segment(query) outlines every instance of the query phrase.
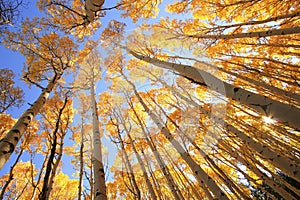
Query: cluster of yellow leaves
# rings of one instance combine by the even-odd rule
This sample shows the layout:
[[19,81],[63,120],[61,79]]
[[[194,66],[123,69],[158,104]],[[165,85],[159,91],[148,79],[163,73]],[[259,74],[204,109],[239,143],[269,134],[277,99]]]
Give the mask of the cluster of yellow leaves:
[[12,127],[15,124],[16,120],[12,118],[10,114],[1,113],[0,116],[0,138],[1,140]]
[[87,37],[95,33],[95,32],[101,25],[100,21],[96,19],[93,23],[86,24],[85,19],[85,15],[86,17],[84,6],[81,0],[75,0],[70,3],[70,2],[64,0],[54,1],[44,0],[40,0],[37,4],[40,10],[46,11],[51,24],[57,25],[63,29],[66,33],[70,33],[77,37],[78,40],[82,40]]
[[[58,95],[54,95],[54,96],[48,99],[43,109],[45,113],[44,117],[45,116],[46,117],[50,127],[54,126],[55,122],[56,123],[59,112],[62,107],[64,103],[64,99],[63,101]],[[72,123],[74,111],[73,110],[73,104],[72,100],[68,100],[65,109],[64,109],[60,119],[61,125],[60,125],[62,129],[64,129],[71,123]]]
[[123,5],[119,8],[125,12],[121,15],[124,17],[129,17],[134,21],[132,22],[137,22],[140,18],[144,18],[147,19],[151,17],[154,18],[158,15],[159,10],[158,5],[163,1],[159,0],[121,0],[119,3]]
[[75,199],[77,198],[78,186],[78,180],[74,179],[70,179],[69,176],[61,172],[57,174],[54,179],[55,184],[53,184],[53,188],[51,193],[50,195],[50,199]]
[[28,77],[33,81],[40,81],[42,78],[42,76],[47,76],[47,72],[53,72],[54,70],[60,73],[67,68],[73,67],[74,64],[77,60],[77,49],[78,45],[68,36],[61,36],[57,33],[53,32],[48,32],[43,23],[43,19],[34,18],[31,20],[28,19],[22,23],[22,28],[19,33],[13,32],[9,32],[6,43],[9,47],[19,51],[26,57],[26,69],[23,70],[23,74]]
[[167,5],[166,10],[171,13],[179,13],[179,14],[184,12],[188,10],[185,9],[188,7],[189,1],[185,0],[186,1],[179,1],[179,2],[177,1],[169,5]]
[[[17,163],[14,169],[14,177],[7,189],[10,192],[7,192],[5,198],[8,199],[13,199],[18,198],[22,200],[30,199],[33,195],[31,186],[30,181],[31,179],[32,181],[32,177],[36,176],[38,171],[33,164],[33,167],[30,162],[24,162],[20,161],[22,162]],[[5,182],[8,178],[9,174],[8,174],[1,176],[0,183],[0,184],[2,188]]]

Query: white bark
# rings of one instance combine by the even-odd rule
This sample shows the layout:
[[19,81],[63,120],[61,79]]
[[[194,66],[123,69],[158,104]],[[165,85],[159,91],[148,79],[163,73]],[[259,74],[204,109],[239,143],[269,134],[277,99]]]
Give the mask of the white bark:
[[156,103],[154,99],[151,100],[159,107],[159,108],[164,115],[167,116],[168,120],[173,124],[174,124],[181,135],[187,138],[190,143],[197,149],[200,154],[208,163],[214,170],[218,171],[218,176],[223,180],[225,184],[232,192],[232,193],[236,195],[238,194],[241,196],[235,196],[238,198],[246,199],[250,200],[250,198],[245,195],[231,180],[230,178],[226,176],[226,175],[210,157],[200,148],[198,146],[189,135],[184,132],[176,123],[176,122],[171,119],[159,104]]
[[239,102],[252,108],[263,116],[268,116],[277,121],[290,127],[300,130],[300,109],[292,105],[285,104],[274,100],[262,95],[257,94],[238,87],[233,86],[223,81],[204,71],[191,66],[187,65],[172,63],[153,58],[147,57],[139,54],[125,47],[133,56],[139,59],[152,64],[159,67],[177,72],[181,75],[194,82],[200,85],[203,85],[233,100],[239,101]]
[[157,198],[154,190],[147,173],[146,168],[143,161],[136,148],[135,147],[134,143],[127,129],[125,127],[125,129],[127,133],[127,135],[129,139],[134,152],[137,158],[139,164],[142,170],[143,176],[144,178],[148,189],[152,200],[157,200]]
[[276,87],[265,83],[266,82],[260,82],[243,75],[239,74],[235,72],[232,72],[220,67],[216,66],[215,65],[200,61],[195,59],[194,61],[198,62],[200,64],[209,66],[214,68],[223,72],[231,75],[236,77],[240,79],[248,82],[254,85],[259,86],[269,91],[270,91],[274,92],[280,96],[289,98],[294,100],[298,102],[300,102],[300,96],[297,94],[292,93]]
[[253,172],[265,183],[275,191],[279,194],[286,199],[292,200],[296,200],[296,198],[292,196],[293,195],[289,193],[285,190],[277,183],[260,170],[258,169],[256,165],[253,161],[249,161],[241,156],[240,155],[235,149],[235,151],[231,150],[231,149],[226,143],[222,142],[222,146],[226,148],[227,152],[228,150],[232,156],[240,162],[242,163]]
[[106,200],[107,198],[106,192],[105,177],[104,168],[102,158],[101,140],[100,138],[99,123],[97,111],[95,95],[95,90],[94,86],[92,83],[91,90],[91,101],[92,107],[93,127],[93,147],[94,145],[93,152],[93,159],[92,159],[94,171],[94,199],[97,200]]
[[187,36],[193,38],[212,39],[232,39],[241,38],[266,37],[278,35],[283,35],[296,34],[300,33],[300,27],[292,27],[288,28],[276,29],[264,31],[251,32],[245,33],[230,34],[226,35],[227,34],[211,35],[204,34],[202,35],[189,35]]
[[170,173],[162,158],[156,148],[156,147],[148,137],[148,136],[142,122],[132,104],[133,103],[128,101],[130,100],[127,101],[133,111],[135,116],[137,119],[142,131],[144,137],[146,141],[154,155],[159,165],[159,166],[163,173],[167,181],[168,186],[175,200],[179,200],[184,198],[183,197],[180,191],[176,185],[171,174]]
[[[221,200],[228,200],[228,198],[226,195],[218,186],[210,176],[206,174],[206,173],[190,156],[184,149],[178,141],[174,139],[172,135],[166,127],[158,120],[159,118],[149,109],[140,96],[136,90],[135,85],[131,82],[124,76],[124,77],[128,83],[132,86],[135,94],[139,100],[139,101],[142,105],[145,111],[155,123],[162,132],[164,135],[170,142],[174,147],[178,153],[179,153],[189,166],[193,172],[198,182],[209,198],[211,196],[210,191],[216,196],[214,197]],[[210,190],[209,192],[208,189]]]
[[222,125],[224,129],[234,134],[239,138],[244,141],[244,143],[252,149],[256,151],[261,157],[267,160],[291,177],[292,177],[298,181],[300,181],[300,174],[299,170],[300,168],[297,163],[297,160],[296,162],[291,159],[289,159],[280,152],[276,152],[272,150],[267,146],[261,144],[237,129],[233,126],[229,124],[225,121],[212,113],[210,113],[205,109],[202,108],[199,104],[192,100],[186,97],[179,92],[173,88],[172,88],[162,81],[160,81],[164,86],[170,89],[178,96],[182,99],[191,104],[208,116],[211,116],[211,119],[215,121],[212,123],[218,123]]
[[50,80],[47,86],[42,92],[38,98],[28,110],[27,109],[12,128],[0,142],[0,170],[1,170],[13,152],[18,142],[28,126],[35,116],[43,106],[45,103],[50,93],[55,85],[57,81],[60,77],[59,75],[55,75],[51,81]]

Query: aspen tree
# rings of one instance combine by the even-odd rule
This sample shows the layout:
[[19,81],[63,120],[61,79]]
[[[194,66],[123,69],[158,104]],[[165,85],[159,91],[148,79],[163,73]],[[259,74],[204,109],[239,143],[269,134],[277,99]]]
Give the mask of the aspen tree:
[[[71,105],[69,105],[69,98],[66,94],[66,96],[61,107],[58,112],[58,114],[54,128],[53,132],[53,136],[49,136],[54,138],[51,142],[51,145],[50,154],[47,160],[46,167],[45,175],[43,179],[43,184],[41,192],[39,195],[39,199],[49,199],[53,184],[56,173],[57,168],[60,163],[63,151],[64,137],[66,134],[66,130],[68,126],[68,119],[63,122],[62,121],[63,115],[67,114],[63,112],[69,112],[64,110]],[[62,126],[66,126],[67,127],[62,127]]]
[[[269,116],[273,118],[277,121],[296,129],[300,129],[300,119],[296,116],[300,116],[300,109],[292,105],[288,105],[274,100],[269,98],[246,90],[239,87],[236,87],[225,82],[202,70],[193,67],[188,65],[179,64],[173,63],[142,55],[135,52],[126,47],[125,48],[128,52],[136,58],[157,66],[177,72],[182,76],[188,79],[197,84],[206,86],[212,90],[220,93],[229,98],[240,102],[254,109],[263,116]],[[223,85],[224,89],[219,87]]]
[[[84,148],[84,119],[82,115],[81,118],[81,123],[80,138],[81,136],[80,145],[79,155],[80,163],[79,175],[78,188],[78,200],[81,200],[82,194],[82,184],[83,180],[84,166],[83,154]],[[83,115],[83,112],[80,114]]]
[[131,139],[130,131],[126,126],[125,122],[123,121],[125,120],[120,117],[119,117],[123,126],[126,133],[127,133],[127,137],[129,138],[129,141],[133,150],[135,154],[139,164],[142,170],[143,176],[145,180],[147,187],[150,193],[152,199],[155,200],[157,199],[157,197],[154,190],[152,185],[150,181],[147,173],[146,168],[143,162],[141,157],[138,152],[135,146],[132,137]]
[[135,94],[139,100],[145,110],[149,115],[151,118],[162,131],[162,132],[165,136],[174,146],[178,152],[182,157],[188,164],[193,171],[199,183],[206,192],[207,196],[212,199],[211,197],[210,190],[209,192],[208,187],[214,195],[219,199],[229,199],[226,195],[217,185],[212,179],[212,178],[205,173],[201,168],[190,156],[183,148],[180,143],[173,138],[172,135],[164,125],[159,122],[158,118],[154,113],[150,111],[146,104],[143,101],[136,90],[134,84],[131,82],[123,75],[124,79],[132,86]]
[[187,37],[195,38],[208,39],[234,39],[241,38],[266,37],[281,35],[298,34],[300,33],[300,27],[290,27],[292,28],[273,29],[265,31],[260,31],[243,33],[231,34],[225,35],[227,34],[211,35],[206,34],[204,35],[188,35]]
[[125,162],[124,160],[126,167],[127,165],[128,172],[129,170],[130,181],[132,181],[132,185],[133,185],[135,191],[134,194],[136,197],[136,199],[141,199],[141,193],[136,181],[136,180],[128,155],[126,151],[124,143],[120,133],[120,130],[118,121],[114,122],[114,121],[111,117],[111,122],[116,128],[117,137],[121,145],[121,149],[123,154],[124,154]]
[[[247,145],[254,150],[259,154],[265,159],[269,160],[269,161],[280,169],[282,170],[290,176],[298,180],[299,179],[298,174],[298,166],[296,161],[291,159],[287,159],[281,152],[276,152],[269,148],[265,145],[263,145],[258,142],[254,141],[251,137],[246,135],[241,131],[237,129],[233,126],[229,124],[222,119],[218,118],[218,117],[211,114],[211,119],[217,119],[216,121],[222,124],[226,130],[231,132],[244,141]],[[195,102],[185,97],[181,94],[175,90],[171,90],[183,99],[188,102],[198,107],[201,111],[207,115],[210,115],[207,110],[204,109]],[[167,86],[166,84],[163,85]]]
[[93,127],[93,141],[94,145],[93,156],[94,176],[95,186],[95,200],[106,200],[107,198],[106,193],[105,176],[103,163],[101,146],[101,142],[99,126],[99,122],[98,118],[96,102],[95,97],[95,87],[93,83],[92,82],[90,91],[91,93],[91,103],[92,107]]
[[54,86],[59,79],[61,75],[55,75],[32,106],[22,115],[14,126],[0,142],[0,170],[8,160],[11,155],[13,152],[20,138],[25,131],[29,124],[35,116],[45,103],[48,97]]
[[226,176],[226,175],[215,163],[204,151],[200,149],[192,139],[188,135],[184,133],[175,121],[167,115],[167,114],[157,102],[149,95],[149,97],[161,111],[165,116],[167,116],[168,121],[170,121],[176,127],[180,134],[181,134],[186,137],[191,144],[198,150],[200,154],[208,163],[208,164],[212,166],[210,167],[218,171],[218,173],[220,173],[223,175],[219,175],[222,180],[223,178],[223,180],[225,184],[232,192],[232,193],[236,195],[238,194],[241,196],[235,196],[238,198],[242,197],[244,199],[250,199],[249,197],[245,196],[241,190],[232,182],[230,178]]
[[[13,152],[19,140],[30,123],[43,106],[54,87],[58,82],[65,71],[73,66],[74,58],[77,54],[76,49],[78,48],[68,36],[61,37],[57,34],[52,32],[44,35],[39,32],[41,24],[41,21],[37,19],[33,19],[32,21],[25,21],[23,24],[23,29],[18,33],[11,32],[9,36],[5,41],[5,44],[12,49],[17,49],[26,56],[26,67],[24,70],[25,74],[24,76],[27,82],[36,86],[42,90],[42,92],[34,103],[20,117],[16,123],[3,139],[0,142],[0,169],[3,167]],[[38,83],[43,79],[48,80],[47,86],[45,87]],[[50,72],[50,75],[46,74],[46,72]]]
[[[290,159],[285,158],[284,154],[282,152],[274,151],[269,147],[267,147],[267,146],[254,141],[252,141],[251,144],[255,144],[255,146],[248,146],[250,147],[257,151],[257,153],[261,155],[263,159],[267,158],[271,158],[266,160],[268,160],[280,169],[284,171],[288,174],[296,179],[297,179],[297,166],[294,166],[297,162],[295,157],[294,157]],[[204,109],[197,103],[191,99],[187,97],[186,97],[181,93],[176,90],[176,89],[172,88],[160,79],[157,78],[156,81],[162,83],[163,86],[172,89],[170,90],[179,97],[187,102],[192,105],[196,107],[202,112],[209,116],[211,116],[211,119],[215,119],[218,118],[218,117]],[[240,138],[246,138],[251,140],[251,138],[231,125],[222,119],[215,120],[224,126],[227,131],[232,130],[230,131]],[[290,170],[286,170],[291,167],[295,169],[295,173],[290,173]],[[283,160],[276,163],[273,161],[278,158],[280,159],[282,158]],[[266,149],[264,151],[260,151],[257,149],[264,149],[262,148]],[[268,155],[267,151],[270,151],[270,154]],[[241,136],[240,134],[244,135],[245,136],[239,137]],[[230,129],[228,129],[225,127],[230,127]]]
[[159,166],[163,173],[166,178],[167,182],[173,196],[176,200],[179,200],[183,198],[183,196],[178,188],[175,183],[167,167],[159,153],[155,145],[151,139],[151,138],[150,134],[147,134],[146,127],[145,128],[137,112],[134,107],[132,102],[129,99],[128,95],[126,95],[127,97],[127,102],[133,112],[135,116],[138,121],[138,123],[142,130],[143,135],[146,141],[154,155],[159,165]]

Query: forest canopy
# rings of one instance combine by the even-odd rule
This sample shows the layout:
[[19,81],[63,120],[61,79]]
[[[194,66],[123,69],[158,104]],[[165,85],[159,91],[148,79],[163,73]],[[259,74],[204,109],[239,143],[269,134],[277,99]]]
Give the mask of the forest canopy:
[[0,1],[0,50],[8,54],[1,59],[0,74],[0,199],[85,199],[102,200],[129,199],[178,200],[189,199],[220,200],[237,199],[300,199],[300,67],[300,1],[296,0],[175,0],[121,0],[116,2],[100,0],[37,0],[33,3],[24,1]]

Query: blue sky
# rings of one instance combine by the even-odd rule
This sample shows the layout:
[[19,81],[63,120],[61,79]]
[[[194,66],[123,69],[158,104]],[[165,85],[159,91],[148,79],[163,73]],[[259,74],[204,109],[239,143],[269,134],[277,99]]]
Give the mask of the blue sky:
[[[28,103],[33,103],[37,98],[41,91],[33,85],[30,89],[26,83],[20,80],[23,66],[25,62],[25,58],[17,52],[13,52],[9,49],[7,49],[0,44],[0,55],[1,57],[0,68],[7,68],[11,69],[15,72],[16,76],[15,81],[17,86],[21,87],[25,94],[25,101],[24,105],[20,108],[15,108],[11,109],[9,113],[15,118],[17,118],[29,107]],[[113,10],[111,11],[107,11],[107,15],[101,19],[102,26],[95,35],[96,38],[107,25],[111,19],[114,19],[126,23],[125,31],[129,33],[135,29],[136,24],[133,24],[131,19],[127,18],[125,19],[120,17],[121,12],[117,10]],[[42,15],[38,10],[34,3],[30,1],[26,6],[22,8],[21,13],[22,18],[40,16]],[[106,147],[109,154],[109,167],[113,164],[115,157],[116,150],[114,144],[111,143],[108,138],[103,138],[103,143]],[[165,4],[160,6],[160,11],[159,16],[155,19],[148,19],[146,23],[155,23],[159,21],[160,17],[168,16],[172,18],[171,14],[165,12],[164,8]],[[70,177],[73,172],[72,167],[69,163],[69,158],[65,157],[64,161],[66,164],[64,165],[63,172],[68,174]],[[8,172],[10,167],[10,163],[14,162],[16,156],[12,156],[10,160],[4,167],[0,172],[0,176]],[[107,83],[103,80],[97,84],[97,93],[101,93],[103,91],[107,89]],[[115,5],[115,1],[110,1],[106,0],[103,8],[112,7]],[[21,160],[26,161],[29,159],[28,156],[24,155]],[[142,24],[140,23],[146,22],[145,20],[139,20],[137,24]],[[73,121],[76,123],[78,119],[76,116]],[[170,0],[166,2],[169,3],[174,1]],[[67,142],[66,145],[71,144],[70,142]],[[140,88],[145,86],[136,86]],[[69,135],[65,137],[68,139]],[[105,55],[105,53],[102,54]]]
[[[7,49],[2,45],[0,45],[0,56],[1,60],[0,64],[0,68],[5,68],[12,69],[16,76],[14,80],[16,85],[23,89],[25,96],[25,101],[23,106],[19,108],[13,108],[9,110],[8,114],[11,114],[13,118],[17,118],[29,107],[28,103],[33,103],[37,98],[41,91],[33,85],[30,89],[25,82],[21,81],[20,79],[22,75],[22,69],[24,65],[25,61],[24,56],[17,52],[14,52],[9,49]],[[130,19],[120,19],[120,11],[114,10],[110,11],[107,11],[107,15],[103,18],[101,18],[102,27],[98,32],[105,28],[111,19],[115,19],[127,23],[127,30],[132,28],[133,30],[134,26]],[[25,6],[21,7],[20,14],[20,18],[24,19],[42,15],[39,11],[34,2],[30,0]],[[0,172],[0,176],[8,172],[10,168],[11,163],[15,161],[15,155],[13,155],[8,163],[4,167]],[[102,81],[96,85],[98,85],[97,89],[98,93],[106,89],[106,82]],[[114,148],[106,138],[102,138],[104,139],[103,143],[108,147],[110,152],[114,152],[115,150],[111,151],[111,148]],[[115,5],[115,1],[105,1],[104,8],[111,7]],[[72,170],[68,166],[65,166],[64,172],[68,171],[71,176]],[[26,161],[29,159],[28,155],[23,155],[21,160]],[[112,162],[114,158],[110,157],[110,162]],[[69,159],[66,160],[66,162],[67,164]]]

